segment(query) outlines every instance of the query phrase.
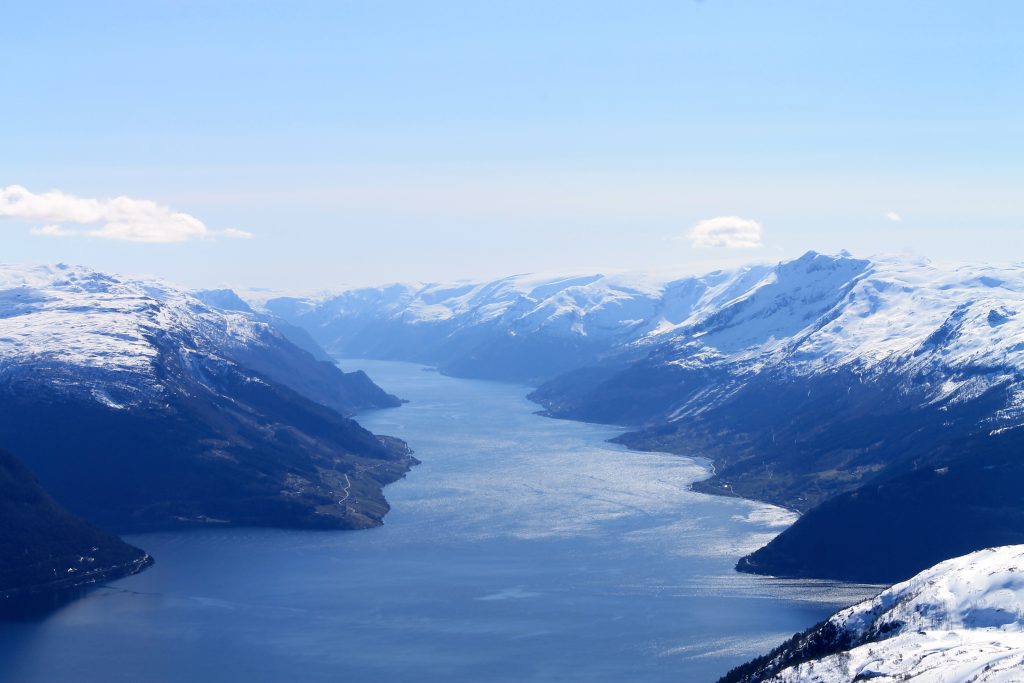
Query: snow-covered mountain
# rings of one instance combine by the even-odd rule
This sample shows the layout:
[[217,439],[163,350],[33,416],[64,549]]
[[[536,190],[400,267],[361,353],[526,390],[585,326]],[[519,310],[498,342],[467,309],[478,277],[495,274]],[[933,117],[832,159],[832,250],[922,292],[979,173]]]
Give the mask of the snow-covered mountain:
[[160,375],[162,353],[167,347],[176,349],[184,363],[194,365],[209,361],[225,361],[243,364],[346,414],[362,408],[396,406],[399,402],[370,384],[362,373],[343,374],[332,365],[321,365],[292,343],[270,323],[251,312],[215,308],[165,282],[122,279],[83,267],[58,266],[0,266],[0,380],[15,382],[24,376],[71,394],[88,395],[111,406],[160,405],[166,388]]
[[[566,376],[541,387],[534,395],[553,415],[653,427],[647,436],[670,448],[674,432],[679,440],[694,440],[693,426],[729,421],[757,442],[763,430],[775,430],[770,440],[791,449],[793,441],[806,441],[820,430],[821,419],[854,418],[911,412],[943,427],[929,436],[1009,429],[1024,421],[1024,268],[963,267],[943,269],[927,263],[895,259],[866,260],[810,253],[764,271],[740,271],[727,278],[728,295],[706,290],[683,322],[633,343],[647,353],[623,366]],[[781,490],[777,501],[803,508],[821,499],[811,495],[802,504],[794,491]],[[924,427],[913,418],[902,425],[908,433]],[[719,474],[727,475],[729,463],[723,462]]]
[[[869,260],[855,259],[847,255],[829,256],[811,252],[796,260],[780,263],[726,302],[703,299],[690,317],[668,333],[679,363],[704,362],[713,359],[752,363],[753,370],[784,361],[797,372],[819,372],[848,364],[868,368],[888,365],[895,357],[913,358],[911,370],[925,371],[936,365],[964,369],[975,367],[1024,367],[1024,320],[1018,314],[1024,307],[1024,268],[998,268],[970,266],[943,269],[926,262],[893,258]],[[943,396],[961,388],[943,387]]]
[[843,610],[806,633],[796,636],[773,652],[738,668],[721,679],[719,683],[851,683],[855,681],[942,683],[1007,683],[1024,681],[1024,546],[1017,545],[986,549],[940,563],[866,601]]
[[[633,343],[650,351],[653,362],[706,373],[721,368],[735,381],[772,372],[804,377],[841,372],[852,374],[859,383],[879,375],[902,378],[901,391],[914,393],[918,400],[938,404],[969,401],[998,386],[1007,391],[1001,410],[992,415],[992,428],[1020,423],[1024,397],[1019,385],[1024,362],[1024,268],[959,267],[942,269],[928,263],[894,259],[860,260],[847,255],[831,256],[811,253],[768,269],[748,269],[725,275],[718,287],[703,287],[684,319],[670,326],[666,320]],[[683,419],[730,395],[738,385],[732,382],[709,392],[669,394],[661,405],[651,405],[638,421],[649,420],[655,411],[669,421]]]
[[562,277],[519,275],[484,283],[427,284],[409,283],[346,291],[317,298],[283,297],[264,299],[259,306],[308,331],[322,346],[340,356],[412,360],[436,365],[454,375],[538,382],[626,351],[640,340],[674,328],[692,316],[697,305],[714,306],[714,301],[727,299],[739,283],[762,276],[769,268],[756,265],[736,273],[717,272],[701,277],[677,278],[639,274]]
[[[715,460],[715,475],[697,489],[756,498],[810,512],[768,546],[741,563],[741,569],[763,573],[879,581],[899,580],[942,558],[992,544],[1024,541],[1019,502],[998,498],[1003,509],[993,509],[973,491],[993,473],[1020,484],[1023,473],[1002,452],[1017,449],[1024,413],[1024,268],[942,267],[899,259],[866,260],[810,253],[770,269],[721,305],[696,306],[694,315],[673,329],[637,342],[649,353],[624,365],[575,371],[545,384],[532,394],[552,415],[636,426],[622,441],[635,447],[709,456]],[[901,562],[880,563],[858,551],[856,544],[820,551],[840,531],[876,539],[876,552],[899,555]],[[913,512],[926,501],[922,491],[940,491],[946,497],[936,502],[948,521],[959,520],[946,534],[932,532],[937,521]],[[989,469],[976,471],[965,457],[976,453]],[[936,472],[950,474],[936,483],[929,474]],[[878,510],[901,523],[887,523]]]
[[[456,375],[538,382],[532,397],[552,416],[625,425],[635,430],[621,437],[630,446],[713,457],[716,476],[696,486],[705,491],[756,498],[806,511],[870,484],[879,508],[906,517],[907,505],[918,500],[915,467],[951,472],[942,493],[963,501],[962,488],[987,476],[955,462],[958,453],[979,453],[1010,480],[1023,475],[996,452],[1018,442],[1015,428],[1024,425],[1024,267],[940,266],[916,259],[885,257],[867,259],[810,252],[789,261],[684,277],[633,275],[558,277],[517,276],[488,283],[451,285],[401,285],[349,291],[318,298],[270,298],[265,308],[301,327],[322,344],[341,354],[425,362]],[[748,571],[883,581],[902,579],[936,560],[922,545],[901,543],[914,551],[886,575],[851,548],[828,559],[812,550],[841,518],[837,506],[833,513],[809,515],[781,536],[775,550],[742,565]],[[947,506],[949,514],[963,515],[964,525],[992,523],[987,540],[1024,541],[1024,530],[1011,514],[998,514],[976,501],[973,507]],[[964,551],[965,532],[934,545],[941,552]],[[899,550],[900,538],[890,533],[885,551]],[[907,526],[899,531],[924,539],[924,529]],[[844,509],[874,519],[852,501]]]
[[[911,372],[925,377],[937,367],[963,371],[964,375],[929,387],[936,401],[966,396],[1007,378],[998,374],[978,378],[977,368],[1024,368],[1024,269],[963,266],[945,269],[925,262],[896,258],[856,259],[845,253],[833,256],[811,252],[796,260],[680,278],[634,274],[563,277],[515,276],[486,283],[440,284],[401,284],[353,290],[316,299],[270,298],[263,306],[306,329],[328,349],[344,355],[394,357],[441,363],[457,374],[486,375],[508,371],[487,366],[488,359],[507,368],[509,359],[501,355],[524,345],[554,346],[572,350],[557,366],[538,358],[525,365],[551,367],[555,375],[629,350],[644,354],[657,347],[674,364],[703,367],[730,364],[751,373],[782,365],[795,372],[823,372],[840,367],[888,370],[896,358]],[[472,355],[472,362],[457,362],[451,355]]]
[[[810,252],[798,259],[678,279],[640,275],[558,277],[516,276],[482,284],[441,285],[403,284],[344,292],[316,299],[280,298],[267,300],[264,307],[308,331],[317,341],[338,354],[420,361],[457,375],[546,382],[532,396],[554,416],[655,428],[661,447],[671,447],[667,434],[744,403],[744,410],[773,408],[773,393],[803,392],[803,414],[810,415],[840,389],[847,392],[846,400],[867,409],[880,400],[893,409],[943,411],[954,429],[999,431],[1024,423],[1024,267],[940,266],[905,258],[857,259],[848,254],[827,255]],[[785,491],[775,500],[804,508],[821,499],[811,495],[802,503]],[[787,396],[781,406],[789,408],[796,397]]]
[[362,373],[345,373],[294,345],[269,322],[250,312],[217,309],[166,283],[121,278],[83,268],[59,265],[50,267],[0,266],[0,443],[28,463],[51,494],[72,511],[116,528],[156,528],[179,523],[231,522],[253,524],[353,527],[377,524],[387,508],[380,486],[402,475],[413,461],[402,443],[373,436],[343,414],[362,408],[398,405],[398,400],[377,387]]

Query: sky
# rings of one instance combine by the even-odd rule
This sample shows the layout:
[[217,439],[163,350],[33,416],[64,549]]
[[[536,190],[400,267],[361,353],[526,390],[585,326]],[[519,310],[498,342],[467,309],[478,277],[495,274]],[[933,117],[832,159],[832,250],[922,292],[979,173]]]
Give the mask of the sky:
[[808,251],[911,254],[939,261],[1023,262],[1024,226],[1024,4],[1016,1],[839,2],[766,0],[474,1],[178,2],[4,3],[0,10],[0,208],[1,262],[69,262],[120,273],[158,275],[191,287],[223,286],[315,289],[411,280],[483,279],[524,272],[596,272],[676,269],[685,274],[753,261],[776,261]]

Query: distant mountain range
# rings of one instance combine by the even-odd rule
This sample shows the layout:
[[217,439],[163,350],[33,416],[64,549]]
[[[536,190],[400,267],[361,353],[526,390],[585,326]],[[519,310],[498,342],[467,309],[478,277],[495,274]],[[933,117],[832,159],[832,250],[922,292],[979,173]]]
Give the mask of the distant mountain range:
[[[74,514],[116,531],[160,529],[191,525],[227,524],[349,529],[379,525],[388,508],[381,487],[402,476],[415,462],[404,442],[370,434],[349,417],[356,410],[400,405],[399,399],[381,390],[363,372],[345,373],[295,344],[267,316],[231,306],[208,292],[195,296],[161,282],[124,279],[82,268],[59,265],[52,267],[0,266],[0,444],[23,461],[50,495]],[[0,575],[19,562],[11,555],[0,556]],[[91,532],[81,536],[87,547],[111,548],[113,543],[89,540]],[[54,556],[62,556],[66,535],[52,538]]]
[[260,303],[260,308],[308,331],[319,344],[336,356],[407,360],[433,364],[451,375],[538,383],[575,368],[591,365],[628,348],[630,344],[672,321],[683,321],[692,294],[688,282],[667,286],[656,278],[593,276],[552,278],[524,275],[484,283],[430,284],[417,283],[358,289],[314,299],[298,297],[267,298]]
[[[1014,454],[1019,453],[1024,402],[1024,268],[939,267],[926,262],[895,258],[866,259],[810,252],[797,259],[680,279],[625,275],[546,278],[518,276],[480,284],[403,284],[349,291],[317,298],[280,297],[264,300],[260,308],[300,327],[331,352],[351,356],[402,359],[434,364],[449,374],[526,382],[538,387],[531,395],[551,416],[623,425],[631,430],[620,439],[629,446],[712,457],[716,475],[698,489],[771,501],[807,513],[769,547],[739,562],[743,571],[875,581],[901,580],[938,560],[992,544],[1024,542],[1024,502],[987,483],[1024,484]],[[872,554],[853,544],[824,546],[839,530],[873,540]],[[952,529],[938,530],[939,520],[957,522]],[[935,515],[918,512],[925,500]]]
[[794,637],[770,653],[732,670],[718,683],[828,683],[917,681],[991,683],[1013,683],[1021,681],[1024,664],[1024,546],[1018,545],[989,549],[948,560],[882,592],[878,596],[845,609],[824,622]]

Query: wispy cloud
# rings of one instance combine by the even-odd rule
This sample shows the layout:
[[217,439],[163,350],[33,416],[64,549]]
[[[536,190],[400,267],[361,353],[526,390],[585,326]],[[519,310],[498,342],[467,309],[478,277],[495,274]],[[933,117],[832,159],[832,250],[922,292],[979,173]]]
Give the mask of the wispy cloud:
[[80,231],[72,229],[68,229],[58,225],[47,225],[34,227],[30,229],[31,234],[39,236],[62,237],[80,235]]
[[[32,234],[59,237],[81,234],[96,238],[151,243],[171,243],[216,237],[251,238],[252,234],[242,230],[232,229],[212,230],[197,218],[186,213],[175,211],[154,201],[121,196],[109,199],[96,199],[79,197],[56,190],[36,194],[17,184],[0,188],[0,218],[4,218],[43,223],[43,225],[32,229]],[[83,230],[67,228],[64,224],[86,226]]]
[[898,212],[890,211],[885,214],[885,217],[889,220],[895,222],[902,222],[902,217]]
[[693,247],[742,248],[757,248],[763,246],[763,227],[756,221],[735,216],[720,216],[698,222],[690,231],[687,237]]

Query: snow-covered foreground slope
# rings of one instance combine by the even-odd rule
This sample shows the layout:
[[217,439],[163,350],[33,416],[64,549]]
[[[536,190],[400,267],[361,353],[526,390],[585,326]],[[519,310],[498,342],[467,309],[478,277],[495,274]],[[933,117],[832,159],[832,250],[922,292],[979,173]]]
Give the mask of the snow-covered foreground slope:
[[845,683],[855,681],[942,683],[1004,683],[1024,681],[1024,546],[1016,545],[983,550],[938,564],[868,600],[841,611],[807,633],[794,638],[778,650],[730,673],[720,683]]

